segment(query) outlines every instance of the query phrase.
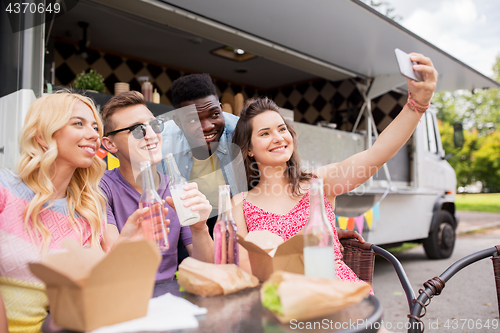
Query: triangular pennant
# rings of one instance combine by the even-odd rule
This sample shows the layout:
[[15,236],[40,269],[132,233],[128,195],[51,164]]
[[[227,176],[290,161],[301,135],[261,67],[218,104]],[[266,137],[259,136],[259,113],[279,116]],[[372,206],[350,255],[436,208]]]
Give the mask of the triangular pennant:
[[339,227],[342,229],[346,230],[347,226],[348,218],[346,217],[342,217],[340,216],[338,217]]
[[371,208],[370,210],[365,213],[364,216],[366,219],[369,230],[373,229],[372,228],[373,212]]
[[109,153],[105,150],[101,148],[99,148],[96,153],[96,154],[100,159],[104,159],[108,154]]
[[349,218],[348,217],[347,230],[352,231],[354,230],[355,221],[353,217]]
[[365,216],[361,215],[354,218],[356,226],[360,235],[362,235],[364,226],[364,217]]
[[118,159],[111,154],[108,154],[107,157],[108,170],[113,170],[115,168],[119,167],[120,164]]
[[378,203],[376,204],[372,207],[373,213],[374,216],[377,221],[380,221],[380,204]]

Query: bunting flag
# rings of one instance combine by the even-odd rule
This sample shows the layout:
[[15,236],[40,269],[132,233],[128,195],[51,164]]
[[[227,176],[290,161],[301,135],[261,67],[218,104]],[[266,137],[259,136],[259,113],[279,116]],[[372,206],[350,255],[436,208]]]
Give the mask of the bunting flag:
[[355,220],[355,218],[351,217],[352,218],[348,218],[347,229],[347,230],[352,231],[354,230]]
[[355,216],[354,221],[360,235],[362,235],[364,226],[364,217],[365,216],[361,215],[356,217]]
[[374,206],[364,213],[356,217],[348,217],[336,216],[335,218],[338,226],[342,229],[352,231],[355,226],[360,234],[363,234],[364,224],[365,219],[369,230],[373,230],[378,222],[380,221],[380,200]]
[[372,207],[373,214],[372,229],[376,228],[377,223],[380,221],[380,207],[378,202],[377,204]]
[[107,156],[107,160],[108,170],[113,170],[115,168],[119,167],[119,160],[111,154],[108,154]]
[[365,213],[364,212],[364,216],[367,222],[368,227],[371,231],[372,227],[373,215],[373,212],[371,208],[370,210]]
[[348,221],[348,218],[346,217],[340,217],[342,216],[338,217],[339,227],[342,229],[346,230]]
[[380,203],[375,204],[372,208],[373,212],[373,214],[374,216],[377,221],[380,221]]
[[120,164],[118,159],[113,155],[101,147],[96,151],[96,155],[105,162],[107,166],[107,170],[111,170],[115,168],[119,167]]
[[101,148],[99,148],[97,152],[96,151],[96,155],[101,159],[104,159],[108,154],[109,153],[105,150]]
[[352,231],[356,227],[359,233],[362,234],[364,227],[364,223],[365,219],[369,230],[374,230],[376,223],[380,221],[380,203],[376,203],[371,209],[364,213],[356,217],[347,217],[337,216],[335,217],[337,226],[342,229]]

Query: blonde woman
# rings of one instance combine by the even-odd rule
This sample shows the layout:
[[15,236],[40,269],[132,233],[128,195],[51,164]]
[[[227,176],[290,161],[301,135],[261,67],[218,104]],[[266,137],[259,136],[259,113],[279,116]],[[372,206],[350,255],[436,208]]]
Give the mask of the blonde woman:
[[[42,254],[58,252],[63,239],[72,238],[85,247],[100,247],[107,252],[112,244],[106,228],[115,227],[110,225],[105,227],[106,203],[98,185],[105,168],[104,162],[95,156],[103,133],[102,123],[92,101],[80,95],[67,92],[63,92],[37,99],[27,113],[21,136],[21,156],[14,171],[0,169],[0,292],[5,306],[10,333],[19,332],[40,332],[42,324],[47,315],[47,301],[42,283],[31,274],[26,263],[40,260]],[[137,210],[129,218],[118,240],[141,238],[139,219],[141,211]]]

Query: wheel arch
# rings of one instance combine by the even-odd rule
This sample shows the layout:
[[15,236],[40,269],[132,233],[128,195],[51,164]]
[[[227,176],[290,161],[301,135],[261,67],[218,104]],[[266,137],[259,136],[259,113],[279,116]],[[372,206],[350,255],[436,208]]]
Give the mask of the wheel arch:
[[457,219],[454,215],[455,207],[452,202],[447,202],[443,198],[437,200],[434,207],[434,212],[429,232],[429,236],[422,241],[423,246],[427,256],[430,259],[442,259],[449,258],[452,254],[455,246],[456,236]]
[[458,224],[457,217],[456,219],[455,212],[455,203],[453,202],[448,201],[441,197],[436,200],[436,201],[434,205],[432,218],[431,223],[429,228],[429,232],[435,228],[437,223],[438,223],[437,219],[438,215],[441,210],[445,210],[447,211],[452,215],[453,219],[453,225],[454,229],[456,229]]

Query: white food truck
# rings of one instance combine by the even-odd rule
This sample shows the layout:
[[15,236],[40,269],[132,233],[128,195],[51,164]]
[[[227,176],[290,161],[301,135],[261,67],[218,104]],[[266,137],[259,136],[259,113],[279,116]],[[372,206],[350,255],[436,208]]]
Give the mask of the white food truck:
[[[187,73],[210,73],[222,97],[240,92],[247,98],[265,95],[270,96],[281,107],[292,110],[294,125],[299,135],[299,151],[305,165],[311,168],[341,160],[370,146],[377,136],[400,111],[406,100],[406,79],[400,75],[394,53],[395,47],[410,52],[415,51],[429,56],[440,74],[436,91],[497,87],[498,83],[485,76],[357,0],[328,1],[278,0],[237,1],[233,0],[82,0],[77,1],[59,1],[63,12],[56,16],[47,12],[45,23],[37,22],[36,13],[26,13],[20,16],[2,11],[0,22],[0,79],[0,167],[13,167],[18,155],[19,133],[29,104],[51,85],[70,87],[77,73],[93,69],[104,76],[108,94],[97,94],[110,99],[115,82],[128,82],[131,89],[140,90],[138,78],[147,75],[161,96],[161,103],[152,113],[159,115],[172,109],[168,93],[171,81]],[[436,120],[436,111],[432,109],[425,114],[412,137],[398,154],[375,176],[357,190],[337,198],[336,211],[340,223],[355,217],[356,230],[360,230],[367,241],[381,245],[421,240],[429,258],[445,258],[450,256],[454,246],[456,225],[454,198],[456,191],[455,173],[445,159]],[[369,212],[374,215],[366,218],[368,226],[358,218]]]

